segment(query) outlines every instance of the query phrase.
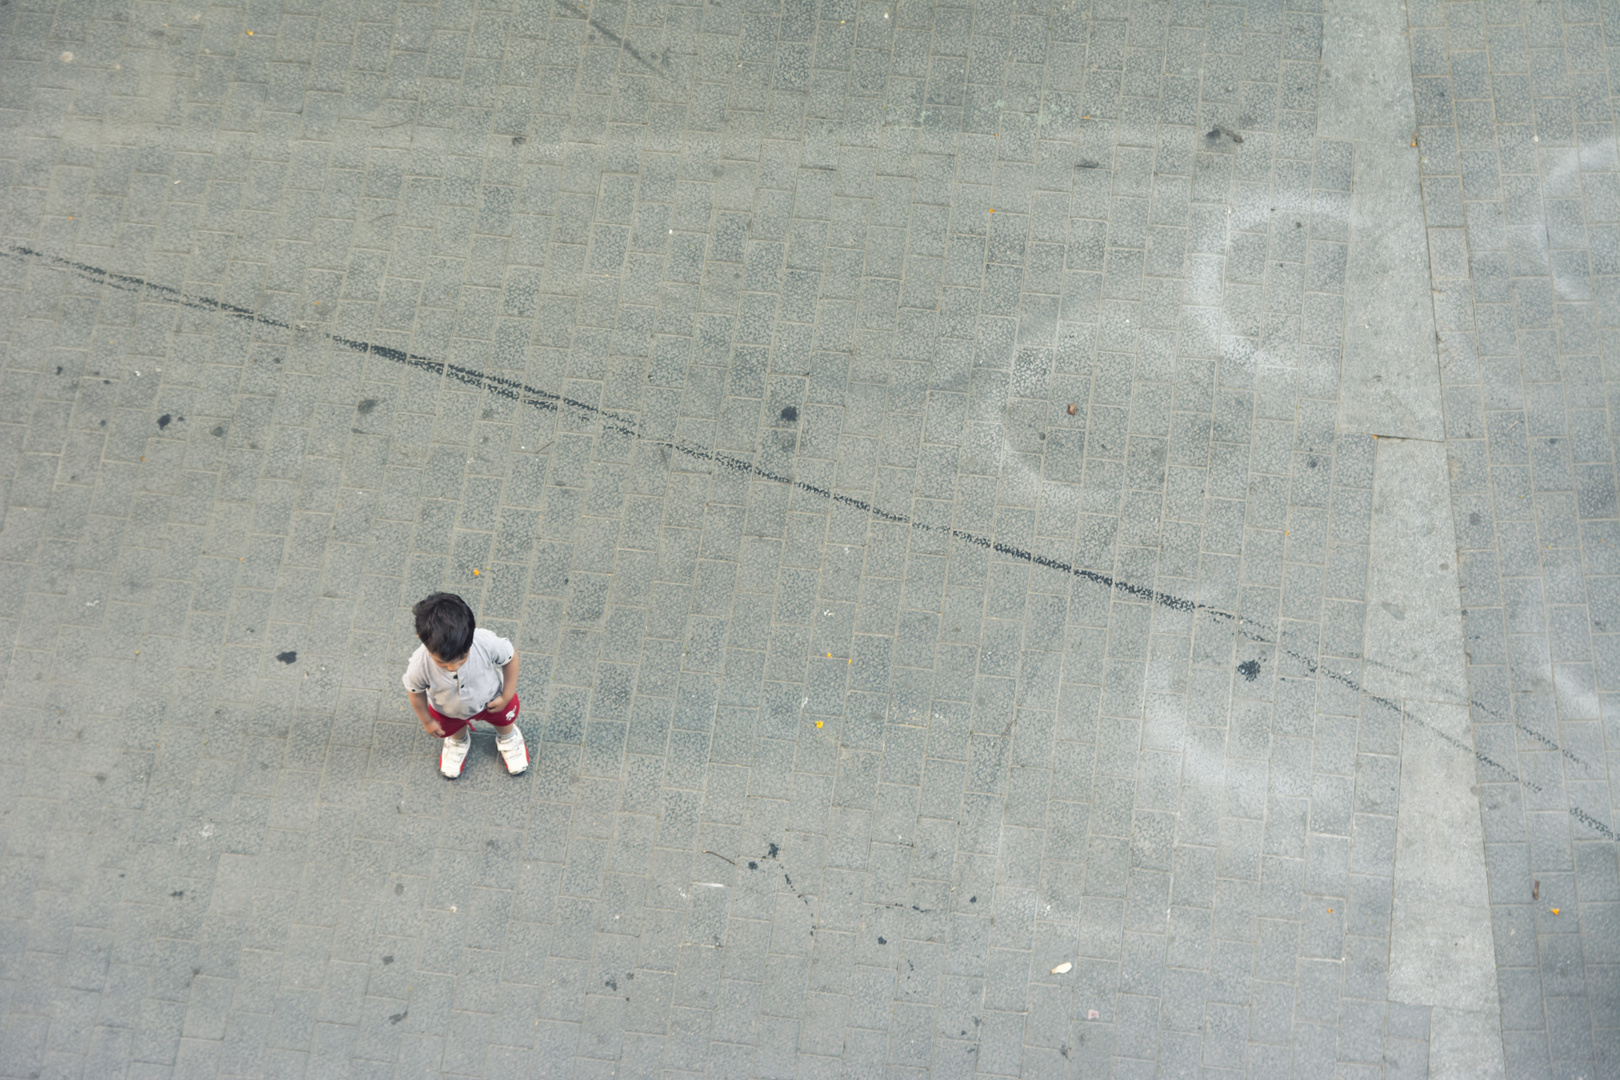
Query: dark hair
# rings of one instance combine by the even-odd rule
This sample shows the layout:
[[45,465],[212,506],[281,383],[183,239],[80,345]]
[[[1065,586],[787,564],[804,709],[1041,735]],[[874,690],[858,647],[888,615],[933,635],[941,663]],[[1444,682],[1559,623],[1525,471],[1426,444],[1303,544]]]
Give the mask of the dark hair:
[[435,657],[448,661],[459,659],[469,653],[476,626],[475,618],[471,609],[461,597],[451,593],[437,592],[418,602],[413,609],[418,637]]

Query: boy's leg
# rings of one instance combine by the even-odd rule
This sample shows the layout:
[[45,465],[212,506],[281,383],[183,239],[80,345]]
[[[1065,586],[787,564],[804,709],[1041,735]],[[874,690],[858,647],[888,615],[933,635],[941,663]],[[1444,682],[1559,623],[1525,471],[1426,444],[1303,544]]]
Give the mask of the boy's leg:
[[453,779],[462,774],[471,744],[471,729],[469,721],[445,716],[428,706],[430,714],[446,733],[442,741],[440,767],[442,775]]
[[498,713],[481,713],[479,718],[487,720],[497,729],[497,745],[510,774],[518,775],[528,768],[528,754],[521,730],[516,722],[520,709],[519,698],[515,693],[509,703]]

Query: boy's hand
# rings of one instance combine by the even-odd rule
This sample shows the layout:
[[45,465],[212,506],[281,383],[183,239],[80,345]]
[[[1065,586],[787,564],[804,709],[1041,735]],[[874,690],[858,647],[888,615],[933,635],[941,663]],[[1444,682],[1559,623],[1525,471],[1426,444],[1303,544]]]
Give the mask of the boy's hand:
[[407,696],[413,711],[417,716],[425,731],[429,734],[443,739],[446,735],[442,727],[432,715],[428,708],[426,694],[422,692],[410,691]]
[[510,696],[504,694],[500,694],[486,704],[483,711],[490,712],[497,712],[504,708],[506,704],[510,702]]

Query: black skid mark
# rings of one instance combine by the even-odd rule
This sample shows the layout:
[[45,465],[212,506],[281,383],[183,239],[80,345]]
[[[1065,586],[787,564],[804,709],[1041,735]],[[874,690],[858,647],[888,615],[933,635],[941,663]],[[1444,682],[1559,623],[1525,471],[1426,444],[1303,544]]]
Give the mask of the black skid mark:
[[[767,469],[743,458],[689,444],[660,440],[658,444],[693,458],[760,479],[772,481],[897,524],[967,542],[1005,556],[1070,575],[1181,612],[1201,611],[1233,621],[1237,616],[1176,596],[960,529],[914,521],[862,499]],[[633,420],[588,403],[532,387],[521,382],[393,348],[321,331],[312,331],[345,348],[446,377],[531,407],[557,411],[565,409],[601,422],[606,430],[632,438],[643,439]],[[79,272],[93,279],[127,291],[150,289],[183,306],[220,313],[283,330],[298,331],[292,324],[220,301],[197,297],[134,276],[118,274],[18,245],[4,253],[31,257]]]
[[564,13],[564,17],[584,18],[588,25],[612,43],[628,52],[636,61],[655,74],[664,75],[659,67],[648,60],[628,41],[610,29],[594,17],[584,14],[583,8],[565,3],[561,0],[556,0],[557,7]]
[[[775,472],[730,454],[668,440],[656,440],[657,444],[696,459],[757,478],[782,484],[874,516],[882,520],[969,543],[995,553],[1078,578],[1172,610],[1202,614],[1232,622],[1237,633],[1247,640],[1275,646],[1279,653],[1302,663],[1311,674],[1322,674],[1388,708],[1513,781],[1539,794],[1544,788],[1463,741],[1408,712],[1396,701],[1366,692],[1357,681],[1244,625],[1259,626],[1242,616],[1007,544],[961,529],[915,521],[865,500]],[[224,301],[197,296],[132,275],[120,274],[20,245],[0,247],[0,256],[37,259],[122,291],[149,291],[177,305],[217,313],[285,331],[317,333],[344,348],[445,377],[531,407],[559,412],[566,410],[601,422],[605,430],[643,440],[634,420],[593,405],[509,379],[389,347],[298,326]],[[1579,807],[1570,807],[1569,814],[1612,842],[1620,839],[1620,835]],[[1477,701],[1469,704],[1494,717],[1500,714]],[[1561,755],[1584,765],[1579,757],[1560,747]]]

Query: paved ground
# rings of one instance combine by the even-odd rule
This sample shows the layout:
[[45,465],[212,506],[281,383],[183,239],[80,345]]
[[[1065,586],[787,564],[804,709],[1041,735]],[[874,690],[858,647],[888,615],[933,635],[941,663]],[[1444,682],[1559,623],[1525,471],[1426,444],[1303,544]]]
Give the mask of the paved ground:
[[[799,0],[185,3],[0,0],[0,711],[12,736],[0,774],[0,1077],[838,1076],[1587,1077],[1620,1076],[1620,893],[1611,769],[1620,741],[1620,522],[1609,402],[1620,376],[1620,163],[1609,72],[1620,6],[1583,0],[1311,4],[996,0],[960,5]],[[401,691],[412,601],[452,588],[519,648],[532,775],[510,779],[483,734],[463,780],[446,783]]]

